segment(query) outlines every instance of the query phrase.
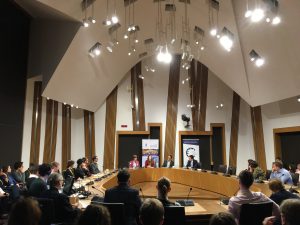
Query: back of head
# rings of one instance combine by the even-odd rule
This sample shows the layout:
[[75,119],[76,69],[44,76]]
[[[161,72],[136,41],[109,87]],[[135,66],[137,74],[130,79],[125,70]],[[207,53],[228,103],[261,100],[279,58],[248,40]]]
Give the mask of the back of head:
[[300,200],[298,199],[288,199],[284,201],[283,202],[280,207],[282,218],[285,222],[284,224],[287,225],[299,225],[300,223],[300,219],[299,215],[300,209]]
[[252,160],[249,165],[250,165],[250,167],[254,169],[258,167],[258,163],[256,161]]
[[19,224],[26,225],[38,225],[41,215],[41,211],[38,205],[37,201],[30,198],[20,198],[13,206],[10,212],[8,221],[8,225],[21,225]]
[[171,185],[171,181],[166,177],[162,177],[158,180],[157,185],[157,186],[159,193],[165,196],[167,193],[167,192]]
[[159,225],[163,223],[164,213],[164,208],[162,204],[159,200],[155,199],[146,199],[143,203],[140,209],[140,220],[143,225]]
[[111,224],[111,220],[109,211],[103,206],[99,206],[89,205],[81,215],[78,220],[77,225],[109,225]]
[[123,170],[119,171],[117,176],[119,184],[120,183],[127,183],[130,177],[130,176],[129,172],[125,169],[121,169]]
[[80,165],[83,164],[83,160],[82,159],[78,159],[77,162],[77,167],[78,167],[82,166]]
[[209,225],[236,225],[236,223],[234,217],[233,218],[232,214],[225,212],[221,212],[216,214],[211,217]]
[[51,171],[51,166],[48,164],[44,163],[40,165],[39,165],[38,169],[39,175],[43,177],[49,175],[50,175]]
[[33,164],[34,165],[30,165],[29,168],[29,172],[32,174],[37,174],[39,167],[37,165]]
[[254,180],[252,173],[246,170],[242,170],[244,171],[241,171],[238,177],[241,185],[246,188],[251,188],[249,187],[253,184]]
[[269,188],[272,192],[276,192],[280,191],[284,189],[284,185],[283,185],[281,180],[277,179],[274,179],[270,180],[269,184]]
[[23,166],[23,162],[19,161],[18,161],[14,163],[14,169],[17,170],[21,167]]
[[68,168],[74,165],[76,163],[72,160],[68,160],[67,164],[67,168]]
[[63,180],[63,178],[61,174],[57,173],[53,172],[55,173],[51,173],[49,177],[47,183],[48,181],[48,185],[51,187],[49,188],[53,188],[56,187],[60,180]]
[[52,163],[51,161],[51,166],[52,170],[54,167],[58,167],[59,165],[59,163],[55,161],[54,161]]

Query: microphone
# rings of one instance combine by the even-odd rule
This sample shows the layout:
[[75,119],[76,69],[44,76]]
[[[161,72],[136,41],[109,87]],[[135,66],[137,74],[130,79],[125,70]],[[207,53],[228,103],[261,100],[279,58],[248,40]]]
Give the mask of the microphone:
[[193,200],[189,200],[189,197],[192,190],[192,187],[190,187],[187,197],[185,200],[177,200],[176,202],[180,204],[182,206],[193,206],[195,205]]
[[192,187],[190,187],[186,200],[190,199],[189,198],[189,196],[192,190]]
[[103,193],[102,190],[99,189],[94,186],[92,186],[92,188],[102,193]]
[[142,196],[144,202],[145,196],[144,198],[144,194],[141,187],[140,189],[139,189],[142,195]]

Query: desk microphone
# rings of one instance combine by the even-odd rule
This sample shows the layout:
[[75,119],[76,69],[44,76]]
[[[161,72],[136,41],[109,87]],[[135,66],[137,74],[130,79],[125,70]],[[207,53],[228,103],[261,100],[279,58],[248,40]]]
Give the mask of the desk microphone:
[[192,190],[192,187],[190,187],[187,197],[185,200],[177,200],[176,202],[180,204],[182,206],[193,206],[195,205],[193,200],[189,200],[189,197]]
[[92,186],[92,188],[102,193],[103,193],[102,190],[99,189],[94,186]]
[[143,201],[145,199],[144,194],[142,190],[142,188],[139,189],[142,195]]
[[191,192],[192,191],[192,187],[190,187],[186,200],[188,200]]

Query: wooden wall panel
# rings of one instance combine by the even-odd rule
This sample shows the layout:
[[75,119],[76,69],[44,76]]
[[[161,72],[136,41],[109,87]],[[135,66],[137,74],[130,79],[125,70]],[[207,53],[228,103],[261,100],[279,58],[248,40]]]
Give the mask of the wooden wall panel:
[[231,128],[230,145],[229,162],[229,166],[231,166],[236,167],[237,163],[237,159],[238,139],[239,122],[240,106],[240,96],[235,92],[234,91],[233,96],[232,113],[231,124]]
[[117,97],[118,87],[116,87],[110,94],[107,98],[106,101],[106,111],[105,128],[104,149],[104,157],[103,168],[106,169],[113,169],[114,167],[115,146],[116,126],[117,103]]
[[169,81],[168,90],[167,111],[166,122],[165,143],[165,147],[164,158],[166,159],[168,155],[175,155],[176,130],[177,120],[178,101],[179,89],[180,70],[181,56],[176,54],[173,58],[171,65],[170,63]]
[[51,100],[47,100],[46,105],[46,115],[45,136],[44,147],[43,162],[48,163],[53,162],[55,159],[56,147],[57,133],[57,129],[58,109],[58,102]]
[[62,108],[62,166],[60,167],[64,168],[66,167],[67,161],[71,159],[71,109],[70,105],[64,105],[63,103]]
[[251,118],[253,135],[253,139],[255,155],[256,160],[261,168],[266,171],[267,168],[266,161],[265,147],[264,140],[263,126],[262,122],[261,107],[259,106],[255,107],[250,107]]
[[208,79],[208,68],[204,65],[199,62],[197,62],[197,73],[199,74],[200,71],[200,112],[198,128],[199,131],[205,131],[206,114],[207,102],[207,97]]
[[85,144],[85,157],[89,158],[90,161],[95,154],[95,128],[94,113],[86,110],[84,110],[84,126]]
[[133,106],[132,110],[132,114],[133,130],[136,131],[145,131],[145,117],[144,100],[143,79],[139,78],[139,75],[141,75],[141,61],[135,65],[131,70],[131,85],[132,89],[131,100]]
[[34,84],[34,92],[33,105],[32,120],[31,137],[30,158],[30,162],[32,163],[39,164],[40,141],[41,129],[42,108],[42,98],[41,94],[42,90],[42,82],[37,80]]

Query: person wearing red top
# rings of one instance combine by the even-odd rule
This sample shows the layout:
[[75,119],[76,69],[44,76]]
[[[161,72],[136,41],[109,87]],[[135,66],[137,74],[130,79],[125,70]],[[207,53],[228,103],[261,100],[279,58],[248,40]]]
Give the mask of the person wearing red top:
[[138,160],[137,159],[137,155],[133,155],[133,161],[132,159],[129,163],[129,168],[131,169],[135,169],[140,167],[140,164]]
[[155,166],[155,161],[153,160],[151,155],[148,155],[147,160],[145,162],[145,168],[154,168]]

